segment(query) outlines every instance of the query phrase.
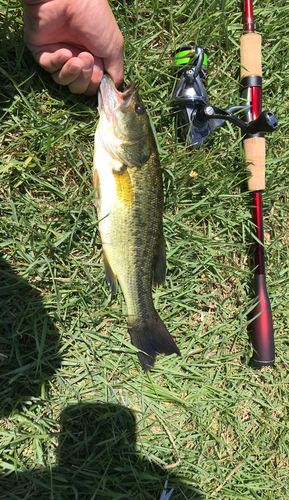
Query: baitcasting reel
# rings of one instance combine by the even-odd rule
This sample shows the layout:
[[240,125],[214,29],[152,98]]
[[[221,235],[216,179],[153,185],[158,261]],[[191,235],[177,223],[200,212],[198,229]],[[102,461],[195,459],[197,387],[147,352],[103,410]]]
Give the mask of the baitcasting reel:
[[[277,128],[278,123],[276,118],[272,111],[263,111],[256,120],[252,120],[251,107],[251,98],[245,87],[243,91],[244,97],[244,105],[240,106],[234,106],[226,110],[218,108],[210,104],[205,88],[207,75],[207,52],[199,46],[193,47],[189,45],[185,45],[178,49],[175,55],[175,65],[180,68],[178,81],[173,96],[171,105],[179,111],[179,119],[185,134],[193,146],[197,146],[207,139],[211,132],[225,123],[225,121],[229,121],[239,127],[247,134],[261,134],[264,132],[272,132]],[[245,114],[246,122],[233,115],[233,113],[242,109]]]

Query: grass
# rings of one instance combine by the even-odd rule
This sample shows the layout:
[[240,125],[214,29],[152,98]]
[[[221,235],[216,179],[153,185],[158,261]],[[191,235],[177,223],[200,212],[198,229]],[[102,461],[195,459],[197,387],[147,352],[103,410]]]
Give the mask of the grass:
[[255,6],[256,30],[263,34],[263,109],[272,109],[278,117],[279,129],[267,138],[266,189],[263,197],[267,282],[273,312],[276,349],[276,365],[256,371],[249,366],[251,346],[247,331],[248,315],[253,305],[252,286],[253,271],[249,261],[255,237],[251,219],[251,198],[247,191],[241,136],[230,124],[212,134],[206,143],[193,151],[183,146],[169,104],[175,81],[170,55],[180,44],[193,42],[209,49],[209,97],[215,105],[226,108],[239,103],[239,38],[242,33],[241,4],[234,0],[205,2],[113,1],[113,10],[125,37],[125,81],[134,80],[150,113],[158,140],[164,176],[165,203],[164,228],[168,257],[167,283],[154,291],[154,303],[180,348],[182,357],[159,357],[153,372],[143,373],[127,332],[125,306],[121,293],[112,297],[105,282],[96,212],[93,207],[91,174],[93,137],[97,120],[96,99],[74,96],[53,82],[49,75],[39,68],[23,45],[21,6],[18,0],[0,1],[0,98],[1,104],[0,265],[0,371],[1,420],[0,437],[0,500],[159,499],[168,473],[170,487],[176,488],[171,499],[289,499],[288,362],[289,291],[288,202],[288,23],[289,5],[285,0],[260,0]]

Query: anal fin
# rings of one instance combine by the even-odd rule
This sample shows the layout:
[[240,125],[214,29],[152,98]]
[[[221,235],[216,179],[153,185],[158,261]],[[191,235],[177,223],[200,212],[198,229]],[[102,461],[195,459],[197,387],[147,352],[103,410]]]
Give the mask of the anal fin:
[[106,280],[109,287],[110,287],[113,294],[117,294],[118,290],[118,283],[117,278],[113,272],[110,265],[106,255],[104,251],[103,252],[103,256],[105,272]]

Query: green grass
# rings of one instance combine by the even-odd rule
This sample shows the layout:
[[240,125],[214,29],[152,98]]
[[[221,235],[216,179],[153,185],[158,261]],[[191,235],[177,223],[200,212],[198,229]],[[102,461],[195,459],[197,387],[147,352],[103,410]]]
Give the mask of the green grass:
[[196,150],[186,149],[180,139],[169,104],[175,81],[170,56],[180,44],[193,42],[209,49],[209,95],[213,104],[226,108],[239,103],[239,38],[243,32],[240,1],[113,1],[113,9],[125,38],[125,81],[134,80],[150,113],[159,142],[164,178],[165,199],[164,230],[168,253],[166,285],[153,291],[155,304],[178,345],[183,356],[159,357],[152,373],[143,373],[127,332],[125,305],[121,294],[112,297],[105,282],[96,212],[93,206],[91,174],[94,131],[97,121],[96,99],[74,96],[59,86],[34,61],[23,45],[21,5],[17,0],[0,0],[0,104],[1,108],[0,261],[0,405],[1,409],[0,448],[0,500],[26,500],[159,499],[167,473],[170,487],[176,488],[171,499],[289,499],[288,362],[289,291],[288,118],[288,1],[259,0],[254,7],[256,30],[263,34],[263,109],[272,109],[279,119],[279,130],[267,138],[266,190],[263,196],[267,282],[273,312],[276,349],[276,365],[256,371],[248,365],[252,350],[247,331],[248,315],[253,305],[252,284],[253,272],[249,257],[254,243],[250,196],[246,190],[246,175],[240,135],[230,124],[219,130]]

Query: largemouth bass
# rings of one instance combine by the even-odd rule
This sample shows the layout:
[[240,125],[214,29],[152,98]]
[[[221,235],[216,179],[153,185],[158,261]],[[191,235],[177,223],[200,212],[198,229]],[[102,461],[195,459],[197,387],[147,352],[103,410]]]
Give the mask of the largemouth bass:
[[132,82],[121,92],[117,91],[112,80],[108,75],[103,75],[98,96],[100,117],[95,136],[93,183],[96,190],[96,199],[95,204],[97,208],[106,279],[113,293],[117,293],[119,283],[126,302],[128,317],[128,327],[132,343],[138,350],[138,357],[144,370],[150,370],[155,362],[157,353],[181,355],[179,350],[153,305],[152,292],[152,282],[157,286],[165,280],[166,266],[166,254],[162,220],[163,214],[163,197],[162,174],[157,149],[146,110]]

